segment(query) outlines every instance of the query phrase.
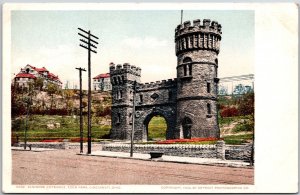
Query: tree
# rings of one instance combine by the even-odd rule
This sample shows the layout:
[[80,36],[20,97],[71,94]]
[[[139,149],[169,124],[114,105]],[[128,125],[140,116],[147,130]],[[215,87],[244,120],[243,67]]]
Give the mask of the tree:
[[53,103],[53,96],[56,92],[57,94],[58,89],[57,85],[50,83],[48,83],[47,88],[47,92],[51,97],[51,104],[50,109],[52,109]]
[[37,78],[34,82],[35,88],[40,90],[41,91],[44,85],[44,79],[42,78]]
[[246,115],[253,115],[254,118],[254,93],[252,92],[248,93],[247,93],[243,95],[239,104],[238,109],[240,113],[241,114],[245,116]]
[[70,115],[71,113],[71,112],[73,108],[73,101],[71,101],[75,93],[74,94],[74,90],[70,89],[66,89],[65,88],[64,93],[66,100],[66,109]]

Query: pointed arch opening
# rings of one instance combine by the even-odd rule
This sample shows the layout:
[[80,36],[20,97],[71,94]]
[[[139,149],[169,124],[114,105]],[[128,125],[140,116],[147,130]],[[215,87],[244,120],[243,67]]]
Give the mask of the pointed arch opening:
[[191,119],[189,117],[185,117],[184,119],[183,117],[182,124],[183,138],[188,139],[192,138],[191,137],[191,129],[193,124]]

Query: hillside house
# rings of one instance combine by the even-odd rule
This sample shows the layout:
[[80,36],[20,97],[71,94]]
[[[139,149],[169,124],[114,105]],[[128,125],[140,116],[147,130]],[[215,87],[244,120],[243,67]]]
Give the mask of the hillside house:
[[21,68],[20,72],[15,76],[14,80],[14,84],[18,85],[20,87],[28,87],[29,82],[33,82],[38,78],[42,78],[44,83],[43,88],[46,88],[47,84],[50,83],[57,85],[60,90],[62,87],[62,83],[57,75],[55,75],[48,70],[44,67],[40,68],[27,64],[24,68]]
[[96,90],[105,91],[111,91],[112,89],[112,87],[110,79],[110,74],[108,73],[104,73],[106,74],[100,74],[93,78],[93,85],[95,92]]

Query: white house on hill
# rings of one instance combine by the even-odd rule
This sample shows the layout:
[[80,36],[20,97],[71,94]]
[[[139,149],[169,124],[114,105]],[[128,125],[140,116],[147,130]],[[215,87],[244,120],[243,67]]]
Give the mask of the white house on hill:
[[57,87],[61,89],[62,87],[62,83],[57,75],[55,75],[47,70],[45,67],[39,68],[35,67],[31,65],[27,64],[24,68],[21,68],[20,72],[15,76],[14,80],[14,84],[15,84],[21,87],[28,87],[28,83],[31,82],[32,82],[38,78],[42,78],[44,83],[43,88],[45,88],[49,82],[50,83],[57,85]]

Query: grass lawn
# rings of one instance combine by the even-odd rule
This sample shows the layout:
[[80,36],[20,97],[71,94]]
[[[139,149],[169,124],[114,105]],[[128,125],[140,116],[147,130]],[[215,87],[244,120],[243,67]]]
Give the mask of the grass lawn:
[[[55,139],[59,138],[68,139],[76,138],[80,137],[79,126],[79,117],[75,118],[71,116],[44,115],[34,115],[30,117],[28,123],[28,141],[40,141],[46,139]],[[148,128],[149,140],[165,140],[165,137],[167,126],[165,119],[162,117],[153,117],[149,123]],[[107,136],[110,130],[110,125],[100,125],[99,123],[103,118],[99,117],[92,116],[92,139],[94,140],[102,138],[108,138]],[[12,120],[13,137],[19,136],[20,141],[23,141],[24,137],[25,121],[25,116]],[[248,140],[252,140],[253,133],[249,132],[249,133],[241,135],[222,136],[227,144],[240,144],[244,143]],[[236,119],[231,117],[220,120],[220,125],[227,124],[231,121],[239,120],[239,118]],[[53,129],[48,129],[46,124],[54,124],[59,123],[61,127]],[[87,117],[84,117],[84,137],[87,137]],[[193,143],[194,144],[214,144],[214,141],[205,142]]]
[[[29,141],[38,141],[46,139],[53,139],[62,138],[67,139],[76,138],[80,137],[79,118],[74,118],[70,116],[64,116],[50,115],[52,116],[46,115],[34,115],[29,118],[28,123],[28,128],[27,135]],[[110,125],[101,125],[96,123],[99,119],[93,116],[92,121],[92,138],[97,139],[101,138],[110,132]],[[12,131],[15,136],[19,136],[20,140],[24,140],[25,118],[19,118],[12,121]],[[59,122],[60,127],[53,129],[48,129],[46,124],[54,124]],[[84,137],[87,137],[87,117],[84,117]]]
[[155,116],[151,119],[151,120],[148,125],[148,134],[149,140],[165,140],[166,135],[167,125],[165,119],[163,117]]

